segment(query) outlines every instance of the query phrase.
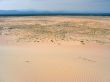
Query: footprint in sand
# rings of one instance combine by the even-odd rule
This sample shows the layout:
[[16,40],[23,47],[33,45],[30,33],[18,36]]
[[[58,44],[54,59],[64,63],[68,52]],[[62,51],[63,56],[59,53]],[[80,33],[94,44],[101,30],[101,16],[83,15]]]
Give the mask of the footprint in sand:
[[85,61],[93,62],[97,62],[96,61],[88,58],[83,57],[79,57],[79,59],[81,59]]
[[29,63],[32,61],[27,60],[24,62]]

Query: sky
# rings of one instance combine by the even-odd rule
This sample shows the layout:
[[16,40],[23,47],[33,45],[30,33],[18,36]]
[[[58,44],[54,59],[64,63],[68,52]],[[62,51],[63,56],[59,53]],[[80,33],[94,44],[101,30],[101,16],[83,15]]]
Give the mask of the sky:
[[54,10],[59,11],[63,10],[67,11],[71,11],[86,12],[97,12],[110,13],[110,0],[0,0],[0,10],[41,10],[56,11]]

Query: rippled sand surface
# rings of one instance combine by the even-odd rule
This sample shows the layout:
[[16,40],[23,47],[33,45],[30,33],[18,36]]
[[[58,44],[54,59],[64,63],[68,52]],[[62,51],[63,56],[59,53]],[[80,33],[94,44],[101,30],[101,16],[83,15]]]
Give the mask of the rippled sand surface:
[[46,16],[42,17],[38,16],[39,17],[0,17],[0,82],[110,82],[110,17],[81,17],[59,16],[53,17]]

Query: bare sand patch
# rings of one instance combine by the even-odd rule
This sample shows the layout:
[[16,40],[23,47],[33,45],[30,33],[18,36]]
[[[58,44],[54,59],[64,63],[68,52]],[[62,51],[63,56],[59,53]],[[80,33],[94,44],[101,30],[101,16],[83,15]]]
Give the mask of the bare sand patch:
[[34,17],[29,16],[31,17],[0,17],[0,82],[110,82],[110,50],[110,17],[86,17],[64,16],[32,16]]

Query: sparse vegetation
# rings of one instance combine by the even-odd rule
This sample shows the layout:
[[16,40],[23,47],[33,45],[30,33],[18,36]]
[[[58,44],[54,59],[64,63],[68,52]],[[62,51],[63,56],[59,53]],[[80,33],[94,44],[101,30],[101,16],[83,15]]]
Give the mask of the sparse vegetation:
[[[59,40],[67,41],[68,40],[72,41],[76,40],[79,41],[83,44],[87,44],[86,43],[81,41],[89,40],[87,41],[93,41],[107,43],[105,42],[110,43],[110,41],[108,37],[110,37],[110,26],[109,22],[110,20],[102,22],[103,21],[103,17],[98,17],[102,20],[95,20],[95,19],[95,17],[89,18],[87,17],[83,18],[85,17],[71,17],[71,18],[67,16],[67,17],[35,17],[28,17],[26,20],[25,17],[20,17],[17,21],[16,17],[6,18],[5,17],[4,21],[2,17],[3,22],[0,22],[0,35],[6,35],[8,37],[9,37],[8,34],[10,34],[10,37],[14,36],[15,38],[16,36],[16,41],[24,41],[39,42],[40,39],[41,41],[46,39],[50,39],[51,42]],[[4,33],[2,34],[2,32],[8,32],[8,33]],[[8,28],[5,28],[6,27]]]

